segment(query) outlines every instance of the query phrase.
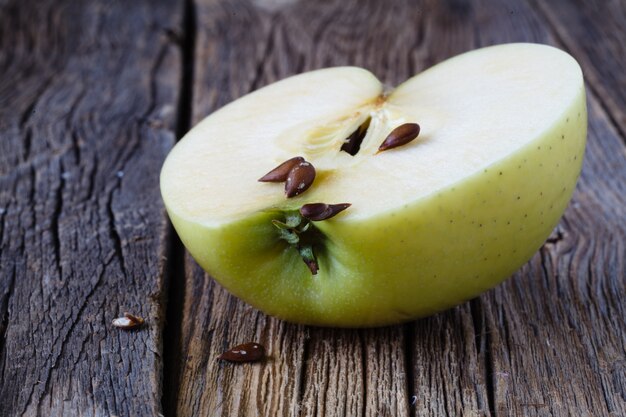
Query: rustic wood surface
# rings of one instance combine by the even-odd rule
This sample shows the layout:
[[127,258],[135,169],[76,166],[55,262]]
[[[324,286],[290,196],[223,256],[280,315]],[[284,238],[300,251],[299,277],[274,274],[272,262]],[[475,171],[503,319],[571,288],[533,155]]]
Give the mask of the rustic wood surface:
[[[626,416],[626,72],[626,3],[619,0],[503,1],[247,0],[194,0],[72,1],[0,0],[0,416],[414,416]],[[229,295],[193,262],[169,227],[158,192],[159,165],[175,141],[195,123],[224,104],[266,84],[303,71],[335,65],[361,65],[392,85],[452,55],[482,46],[515,41],[543,42],[567,50],[581,62],[588,86],[589,136],[582,176],[565,216],[541,250],[508,281],[478,298],[446,312],[400,326],[359,330],[326,329],[294,325],[268,317]],[[227,347],[253,340],[263,343],[271,356],[263,363],[242,366],[215,361]],[[111,327],[111,320],[127,311],[143,316],[147,324],[128,333]]]
[[[96,2],[18,0],[0,2],[0,352],[0,416],[64,416],[155,415],[161,411],[163,357],[161,348],[166,289],[166,258],[170,232],[158,190],[159,166],[175,141],[173,126],[176,121],[182,60],[179,48],[167,33],[181,27],[182,6],[171,2],[136,1]],[[112,328],[111,321],[126,311],[148,318],[144,328],[133,333]]]

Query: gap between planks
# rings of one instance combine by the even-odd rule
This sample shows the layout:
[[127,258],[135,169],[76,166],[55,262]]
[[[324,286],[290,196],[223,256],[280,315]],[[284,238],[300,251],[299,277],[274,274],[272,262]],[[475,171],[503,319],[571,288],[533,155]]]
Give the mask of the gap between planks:
[[[166,321],[163,332],[163,377],[162,408],[164,415],[175,417],[177,413],[177,406],[180,383],[181,367],[183,363],[182,356],[182,327],[186,280],[185,271],[185,249],[170,222],[168,241],[168,265],[166,281],[167,286],[166,295]],[[176,141],[180,140],[192,126],[193,89],[196,37],[196,11],[194,0],[184,0],[183,19],[181,33],[174,34],[175,39],[178,43],[181,50],[181,87],[178,106],[176,129]]]

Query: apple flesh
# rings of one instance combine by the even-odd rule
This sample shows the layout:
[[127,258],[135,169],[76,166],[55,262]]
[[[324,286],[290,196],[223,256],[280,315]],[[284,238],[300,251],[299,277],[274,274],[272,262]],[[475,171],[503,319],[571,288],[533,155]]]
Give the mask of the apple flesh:
[[[533,44],[509,44],[475,50],[448,60],[416,76],[387,93],[374,75],[360,68],[346,67],[319,70],[288,78],[236,100],[203,120],[178,143],[166,160],[161,173],[161,189],[166,208],[181,239],[198,263],[233,294],[267,313],[289,321],[316,325],[353,327],[385,325],[422,317],[466,301],[506,279],[537,251],[558,222],[569,201],[581,169],[587,128],[584,84],[580,68],[571,56],[555,48]],[[351,207],[330,219],[311,223],[309,236],[320,268],[314,276],[296,249],[282,238],[271,221],[280,221],[307,203],[350,203]],[[259,183],[257,179],[281,163],[298,155],[313,163],[318,175],[309,190],[294,198],[285,198],[282,183]],[[378,153],[377,149],[391,130],[405,123],[420,123],[420,136],[404,146]],[[360,127],[367,130],[355,155],[341,149],[348,137]]]

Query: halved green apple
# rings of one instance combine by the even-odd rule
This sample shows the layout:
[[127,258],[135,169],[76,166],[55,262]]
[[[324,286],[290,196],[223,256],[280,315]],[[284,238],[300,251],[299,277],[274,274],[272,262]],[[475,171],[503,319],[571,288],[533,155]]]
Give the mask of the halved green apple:
[[[555,48],[533,44],[508,44],[476,50],[445,61],[389,91],[368,71],[352,67],[330,68],[294,76],[258,90],[213,113],[189,132],[170,153],[161,172],[161,189],[166,208],[181,239],[198,263],[233,294],[267,313],[289,321],[326,326],[374,326],[404,321],[431,314],[467,300],[506,279],[535,253],[553,229],[567,206],[581,168],[587,127],[584,84],[580,68],[571,56]],[[313,251],[319,270],[313,275],[296,243],[285,240],[276,224],[283,224],[306,203],[348,203],[352,206],[326,221],[303,221],[307,231],[298,231]],[[286,198],[281,183],[261,183],[256,180],[278,165],[298,155],[313,165],[317,175],[309,190],[293,198]],[[378,148],[392,130],[406,123],[419,123],[422,133],[407,145],[377,153]],[[348,152],[345,140],[360,130],[361,141]]]

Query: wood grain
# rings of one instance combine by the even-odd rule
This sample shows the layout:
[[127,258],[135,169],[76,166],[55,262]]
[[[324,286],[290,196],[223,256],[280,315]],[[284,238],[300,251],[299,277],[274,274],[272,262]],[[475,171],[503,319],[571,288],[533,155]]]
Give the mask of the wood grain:
[[[389,0],[191,0],[153,1],[0,0],[0,375],[0,416],[197,416],[626,416],[626,152],[625,7],[622,1]],[[548,43],[571,52],[581,63],[588,87],[589,137],[582,175],[570,205],[558,227],[533,259],[501,286],[449,311],[404,325],[362,330],[327,329],[293,325],[268,317],[228,294],[195,264],[171,232],[158,195],[158,173],[164,157],[178,135],[219,107],[260,87],[296,73],[336,65],[357,65],[368,69],[391,86],[455,54],[486,45],[521,41]],[[227,348],[250,340],[262,343],[270,354],[262,363],[239,365],[215,360]],[[111,327],[111,320],[127,310],[146,318],[146,325],[136,332],[124,332]]]
[[[157,416],[161,410],[161,346],[168,225],[158,191],[158,170],[172,144],[180,77],[179,49],[167,34],[180,27],[180,10],[175,3],[144,1],[123,2],[27,1],[0,1],[0,203],[0,416]],[[111,327],[111,320],[127,310],[145,318],[147,323],[138,331],[126,332]]]

